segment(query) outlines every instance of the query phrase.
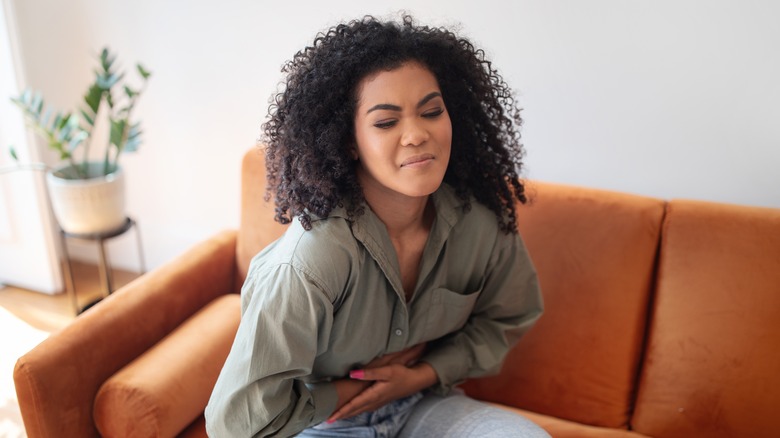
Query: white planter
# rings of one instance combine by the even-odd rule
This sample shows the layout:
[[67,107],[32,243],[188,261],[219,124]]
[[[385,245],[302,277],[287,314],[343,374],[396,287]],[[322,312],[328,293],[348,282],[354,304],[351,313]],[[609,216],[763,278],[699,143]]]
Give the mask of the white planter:
[[126,219],[125,208],[124,174],[121,168],[105,176],[101,174],[103,163],[89,162],[88,179],[77,179],[65,178],[72,170],[68,165],[47,173],[47,184],[54,214],[61,228],[68,233],[88,234],[106,232],[120,227]]

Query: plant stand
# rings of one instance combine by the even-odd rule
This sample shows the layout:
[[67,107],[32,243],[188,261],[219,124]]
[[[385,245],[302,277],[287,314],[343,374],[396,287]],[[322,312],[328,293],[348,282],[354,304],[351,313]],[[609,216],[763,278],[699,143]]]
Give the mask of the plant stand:
[[[141,274],[146,271],[141,239],[140,230],[136,222],[131,217],[127,217],[121,226],[114,229],[103,232],[93,233],[71,233],[60,229],[61,240],[66,262],[64,270],[69,294],[75,314],[78,315],[91,307],[110,295],[113,291],[112,271],[110,262],[106,254],[105,245],[105,241],[123,234],[135,226],[137,246]],[[99,274],[103,288],[103,296],[87,304],[83,307],[79,305],[71,263],[67,248],[67,240],[69,239],[96,242],[98,247],[98,262]]]

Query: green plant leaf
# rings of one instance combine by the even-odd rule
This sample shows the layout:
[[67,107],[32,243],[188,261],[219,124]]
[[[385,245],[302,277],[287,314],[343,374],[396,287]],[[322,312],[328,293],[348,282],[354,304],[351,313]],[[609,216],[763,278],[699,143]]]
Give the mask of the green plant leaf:
[[68,124],[72,125],[74,128],[79,126],[79,122],[80,122],[78,114],[70,114],[70,116],[68,119]]
[[132,139],[138,137],[143,132],[140,128],[140,123],[136,123],[131,126],[128,135],[128,139]]
[[103,74],[99,75],[96,79],[96,85],[104,91],[111,89],[121,78],[121,76],[112,73]]
[[128,139],[127,143],[125,144],[124,151],[129,152],[135,152],[138,150],[138,146],[142,143],[139,137],[135,137],[137,138]]
[[68,151],[72,153],[88,136],[87,131],[79,130],[77,134],[72,137],[68,143]]
[[30,108],[36,117],[36,121],[40,119],[40,115],[43,107],[44,102],[41,94],[39,92],[35,93],[32,101],[30,105]]
[[69,113],[64,114],[61,120],[59,125],[56,130],[60,131],[68,127],[69,126],[73,127],[73,123],[71,121],[73,115],[71,112],[67,112]]
[[60,160],[65,160],[69,159],[72,155],[66,151],[60,146],[60,148],[59,149],[55,148],[56,149],[60,152]]
[[110,132],[110,143],[118,147],[121,152],[123,145],[123,140],[126,141],[126,139],[123,139],[125,128],[126,130],[127,123],[126,119],[119,119],[119,120],[111,118],[110,121],[111,125]]
[[141,137],[142,131],[140,128],[140,123],[137,123],[130,126],[127,138],[127,142],[124,148],[125,151],[129,152],[133,152],[137,151],[138,147],[142,141]]
[[71,131],[73,130],[73,126],[71,124],[67,123],[65,125],[59,132],[55,137],[58,142],[63,142],[67,141],[70,137]]
[[142,76],[144,80],[148,79],[151,75],[151,72],[150,72],[144,68],[142,64],[138,63],[136,66],[138,73]]
[[59,132],[56,137],[57,141],[62,142],[68,142],[79,130],[79,118],[77,114],[70,114],[65,121],[64,125]]
[[92,112],[92,114],[96,114],[98,111],[103,92],[101,88],[97,83],[93,83],[88,90],[84,97],[84,100],[88,107]]
[[114,99],[112,93],[108,92],[105,95],[106,101],[109,107],[113,109],[114,105]]
[[128,98],[132,99],[133,97],[138,95],[139,93],[130,88],[129,86],[125,85],[124,88],[124,90]]
[[82,109],[80,112],[82,116],[90,127],[94,127],[94,120],[86,111]]
[[45,128],[49,123],[49,119],[50,120],[53,113],[53,109],[50,107],[48,107],[43,115],[40,120],[40,125]]
[[9,150],[9,152],[13,160],[18,162],[19,160],[15,149],[12,145]]
[[20,97],[20,99],[23,105],[28,106],[29,106],[30,103],[32,99],[32,92],[30,89],[25,89]]
[[[145,88],[126,86],[123,82],[127,74],[119,67],[115,54],[107,46],[99,52],[99,64],[94,70],[94,80],[82,96],[83,103],[79,104],[75,111],[61,112],[46,104],[41,93],[27,88],[17,96],[10,98],[11,102],[22,111],[27,126],[44,139],[50,148],[58,153],[61,159],[70,161],[78,166],[82,165],[75,162],[76,151],[80,146],[84,146],[84,158],[88,155],[87,147],[94,127],[98,121],[98,115],[104,99],[109,107],[106,113],[110,123],[108,137],[108,141],[103,143],[107,162],[116,159],[124,150],[133,151],[140,145],[142,135],[140,123],[131,124],[129,118],[135,102]],[[152,74],[138,62],[135,67],[144,83]],[[123,90],[113,92],[115,86]],[[11,150],[11,155],[15,156],[15,151]]]
[[107,46],[101,50],[100,60],[102,68],[106,71],[110,70],[110,69],[114,62],[117,56],[112,56]]
[[51,131],[61,130],[67,124],[68,120],[70,117],[70,113],[62,114],[58,113],[55,119],[55,123]]

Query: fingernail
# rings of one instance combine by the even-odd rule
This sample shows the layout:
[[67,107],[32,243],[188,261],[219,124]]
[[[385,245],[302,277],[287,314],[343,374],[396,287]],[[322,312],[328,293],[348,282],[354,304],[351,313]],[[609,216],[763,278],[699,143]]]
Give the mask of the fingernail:
[[331,424],[335,422],[337,420],[332,419],[328,419],[326,422],[327,424]]
[[354,371],[350,371],[350,378],[360,380],[364,378],[364,374],[365,374],[363,370],[352,370]]

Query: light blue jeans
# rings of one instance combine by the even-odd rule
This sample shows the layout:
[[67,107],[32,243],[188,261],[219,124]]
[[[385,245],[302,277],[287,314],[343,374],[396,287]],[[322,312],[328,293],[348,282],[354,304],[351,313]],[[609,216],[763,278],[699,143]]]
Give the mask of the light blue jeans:
[[386,405],[375,411],[361,414],[329,424],[323,423],[303,431],[298,437],[310,438],[317,437],[401,438],[434,438],[438,437],[457,438],[493,437],[500,438],[549,438],[548,434],[537,425],[521,416],[470,398],[457,391],[445,397],[421,392]]

